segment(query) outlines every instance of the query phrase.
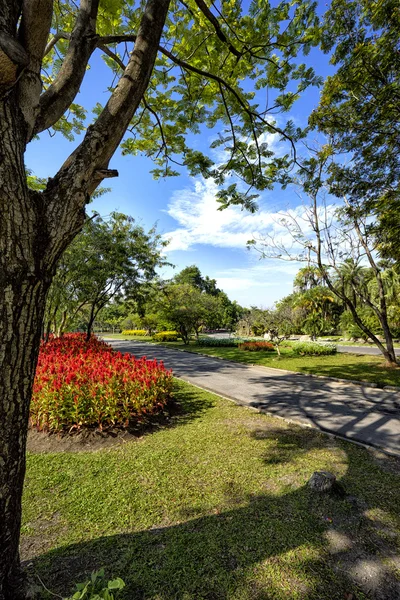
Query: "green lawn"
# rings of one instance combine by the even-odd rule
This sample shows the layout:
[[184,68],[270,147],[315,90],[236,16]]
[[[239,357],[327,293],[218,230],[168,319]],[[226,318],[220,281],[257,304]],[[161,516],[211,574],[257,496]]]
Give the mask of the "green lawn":
[[112,340],[135,341],[146,341],[151,342],[153,337],[149,336],[135,336],[123,334],[114,333],[114,334],[109,333],[105,333],[103,334],[97,334],[101,337],[106,341],[108,340],[106,339]]
[[[400,518],[398,507],[400,492],[399,461],[373,455],[364,449],[247,409],[181,382],[176,382],[176,399],[181,408],[170,424],[123,445],[90,453],[29,454],[28,458],[23,515],[22,557],[53,592],[68,595],[74,581],[84,580],[91,570],[104,566],[108,576],[120,576],[126,581],[123,599],[180,600],[340,600],[347,598],[365,599],[375,597],[363,592],[357,579],[369,563],[373,565],[373,580],[366,579],[363,584],[368,590],[378,584],[382,600],[394,598],[395,572],[391,557],[398,553]],[[328,470],[335,473],[350,496],[344,497],[314,496],[305,485],[314,470]]]
[[378,356],[341,353],[335,355],[314,357],[310,356],[295,356],[289,347],[281,347],[281,358],[274,352],[250,352],[231,347],[200,347],[193,343],[186,347],[180,342],[164,344],[163,345],[218,357],[241,363],[259,365],[292,371],[334,377],[364,381],[378,384],[379,386],[392,385],[400,386],[400,368],[387,368],[383,359]]

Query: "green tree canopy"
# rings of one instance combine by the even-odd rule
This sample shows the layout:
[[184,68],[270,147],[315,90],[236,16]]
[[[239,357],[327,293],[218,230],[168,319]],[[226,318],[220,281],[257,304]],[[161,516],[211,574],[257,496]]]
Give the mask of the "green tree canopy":
[[398,134],[400,125],[400,14],[397,0],[383,0],[379,2],[372,0],[333,0],[330,9],[326,12],[322,26],[323,31],[321,46],[327,52],[333,51],[331,63],[337,67],[336,72],[325,80],[318,108],[313,112],[310,120],[311,124],[330,137],[333,153],[346,154],[346,161],[342,158],[331,164],[331,188],[341,196],[346,193],[350,198],[370,202],[378,208],[383,198],[399,201],[400,165],[400,139]]
[[141,226],[136,225],[132,218],[120,213],[112,213],[107,220],[98,217],[87,221],[84,228],[64,254],[51,288],[48,301],[48,312],[51,326],[52,319],[62,325],[60,330],[80,312],[84,311],[88,337],[98,312],[113,300],[119,300],[124,295],[135,296],[143,285],[154,279],[156,267],[163,264],[161,251],[165,245],[153,229],[147,235]]

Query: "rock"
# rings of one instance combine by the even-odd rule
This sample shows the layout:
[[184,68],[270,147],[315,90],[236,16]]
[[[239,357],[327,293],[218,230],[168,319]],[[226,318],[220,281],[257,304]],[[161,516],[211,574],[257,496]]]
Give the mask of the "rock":
[[332,492],[335,488],[336,480],[336,476],[331,473],[324,471],[315,471],[309,480],[308,484],[311,490],[320,493],[328,493]]

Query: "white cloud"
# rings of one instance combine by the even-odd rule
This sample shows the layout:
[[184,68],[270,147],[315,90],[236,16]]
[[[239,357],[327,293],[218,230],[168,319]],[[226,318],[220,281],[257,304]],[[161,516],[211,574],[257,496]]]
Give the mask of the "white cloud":
[[[188,250],[197,244],[208,244],[216,247],[245,249],[247,241],[256,237],[271,233],[290,247],[292,243],[292,239],[280,221],[282,213],[278,211],[259,210],[256,214],[251,214],[237,207],[231,207],[219,212],[216,197],[218,188],[212,180],[201,180],[197,179],[191,188],[180,190],[174,193],[166,211],[180,225],[175,229],[167,233],[163,236],[170,241],[167,251],[182,250]],[[288,212],[301,219],[304,212],[304,206],[300,205]]]

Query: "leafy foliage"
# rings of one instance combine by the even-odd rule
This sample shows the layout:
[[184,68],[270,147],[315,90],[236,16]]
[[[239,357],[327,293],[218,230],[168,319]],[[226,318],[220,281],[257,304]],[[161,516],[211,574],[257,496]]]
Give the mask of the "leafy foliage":
[[330,344],[321,344],[314,342],[296,342],[291,345],[293,353],[303,356],[314,356],[331,355],[336,354],[337,350],[336,345]]
[[139,292],[140,288],[154,278],[156,267],[165,264],[161,254],[165,245],[153,228],[146,234],[142,227],[135,224],[134,219],[121,213],[113,212],[106,221],[99,216],[87,221],[84,228],[64,254],[61,260],[49,294],[47,309],[48,330],[52,329],[59,334],[69,325],[73,324],[78,317],[83,321],[89,335],[98,313],[108,304],[120,300],[123,294],[133,296]]
[[76,585],[77,590],[69,600],[116,600],[119,595],[119,591],[124,590],[125,584],[123,580],[119,578],[107,581],[105,579],[104,569],[100,569],[99,571],[92,573],[90,580],[84,583],[80,583]]
[[102,428],[112,426],[125,427],[130,424],[142,422],[151,415],[162,411],[171,396],[172,384],[172,375],[162,364],[154,360],[136,359],[129,354],[122,354],[113,350],[110,346],[94,337],[86,343],[83,334],[67,334],[60,338],[52,338],[41,346],[32,399],[30,417],[30,425],[40,430],[53,431],[65,431],[96,426]]
[[[319,106],[312,115],[310,123],[331,137],[331,145],[334,153],[344,153],[348,156],[346,162],[339,160],[331,165],[331,187],[338,195],[347,194],[353,199],[375,203],[380,201],[383,196],[393,200],[398,197],[400,174],[400,142],[398,134],[400,119],[398,108],[400,89],[400,17],[397,0],[383,0],[377,4],[374,0],[334,0],[324,17],[321,48],[327,52],[333,51],[331,62],[337,67],[336,72],[325,81]],[[349,154],[352,160],[348,161]]]

